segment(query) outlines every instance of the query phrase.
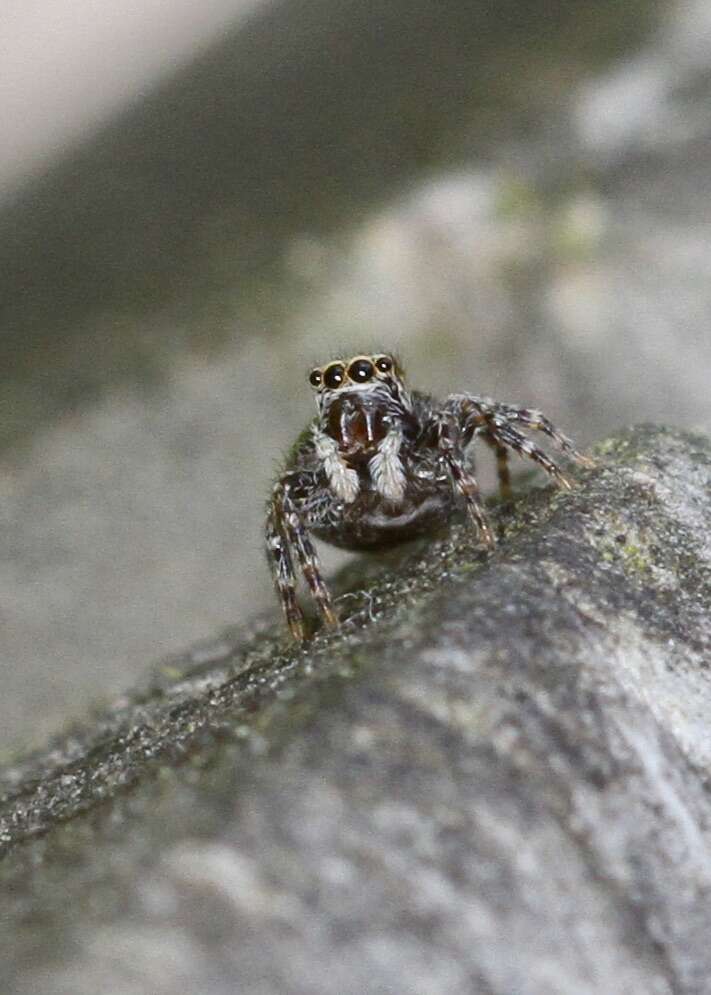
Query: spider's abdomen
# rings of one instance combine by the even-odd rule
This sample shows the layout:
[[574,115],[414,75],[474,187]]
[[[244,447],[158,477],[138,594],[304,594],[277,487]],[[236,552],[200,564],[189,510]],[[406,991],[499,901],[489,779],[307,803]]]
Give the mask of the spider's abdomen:
[[397,508],[374,491],[363,491],[352,505],[346,507],[337,523],[321,525],[314,528],[314,533],[326,542],[343,549],[358,550],[394,545],[411,540],[421,535],[429,533],[446,522],[453,511],[455,500],[450,489],[432,488],[406,498]]

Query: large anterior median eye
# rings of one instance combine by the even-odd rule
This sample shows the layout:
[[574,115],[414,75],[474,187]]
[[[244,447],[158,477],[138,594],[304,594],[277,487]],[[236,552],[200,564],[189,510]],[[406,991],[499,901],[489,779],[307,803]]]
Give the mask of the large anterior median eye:
[[348,369],[348,375],[352,382],[357,383],[364,383],[371,379],[374,373],[374,369],[372,363],[366,359],[358,359],[351,363]]
[[328,366],[324,374],[324,385],[330,389],[335,389],[341,386],[345,379],[345,369],[343,365],[339,363]]

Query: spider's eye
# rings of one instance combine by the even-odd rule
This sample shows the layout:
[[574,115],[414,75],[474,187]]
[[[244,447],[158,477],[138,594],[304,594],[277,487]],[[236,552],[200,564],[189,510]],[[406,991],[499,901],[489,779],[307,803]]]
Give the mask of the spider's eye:
[[387,356],[381,356],[376,358],[375,365],[378,371],[382,373],[387,373],[393,368],[393,361],[391,357]]
[[309,382],[314,388],[318,388],[322,384],[323,378],[321,371],[319,369],[315,369],[310,372],[309,378]]
[[345,367],[341,364],[333,364],[326,369],[324,376],[324,385],[330,389],[335,389],[341,386],[345,379]]
[[363,359],[358,359],[349,365],[348,374],[350,379],[355,383],[364,383],[371,379],[374,373],[374,369],[372,364],[369,360]]

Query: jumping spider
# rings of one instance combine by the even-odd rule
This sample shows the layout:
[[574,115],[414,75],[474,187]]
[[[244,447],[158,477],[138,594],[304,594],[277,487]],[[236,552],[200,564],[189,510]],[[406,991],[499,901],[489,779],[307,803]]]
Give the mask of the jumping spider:
[[345,549],[371,549],[399,543],[431,531],[463,507],[487,548],[495,543],[474,473],[464,453],[477,435],[495,451],[501,497],[507,501],[511,496],[508,449],[539,464],[562,488],[571,486],[559,467],[515,426],[543,431],[566,456],[582,465],[591,465],[540,411],[516,407],[470,394],[451,394],[442,403],[429,395],[407,389],[397,360],[389,354],[376,354],[335,361],[311,371],[309,380],[316,393],[318,415],[298,438],[273,492],[266,521],[266,540],[277,591],[292,637],[302,641],[306,635],[303,615],[297,601],[292,556],[296,559],[326,625],[336,628],[338,621],[310,534]]

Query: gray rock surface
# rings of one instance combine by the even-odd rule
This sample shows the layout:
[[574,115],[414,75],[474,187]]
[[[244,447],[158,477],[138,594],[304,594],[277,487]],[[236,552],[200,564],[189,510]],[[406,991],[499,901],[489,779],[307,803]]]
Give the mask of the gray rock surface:
[[535,490],[499,519],[505,538],[488,561],[461,526],[387,564],[360,560],[340,578],[340,610],[349,620],[337,635],[319,635],[303,649],[288,645],[267,618],[158,668],[150,682],[49,750],[3,770],[0,833],[3,847],[0,990],[19,995],[159,995],[171,993],[473,993],[504,995],[703,995],[711,990],[711,808],[708,788],[711,637],[711,445],[702,437],[645,426],[599,445],[599,464],[570,495]]

